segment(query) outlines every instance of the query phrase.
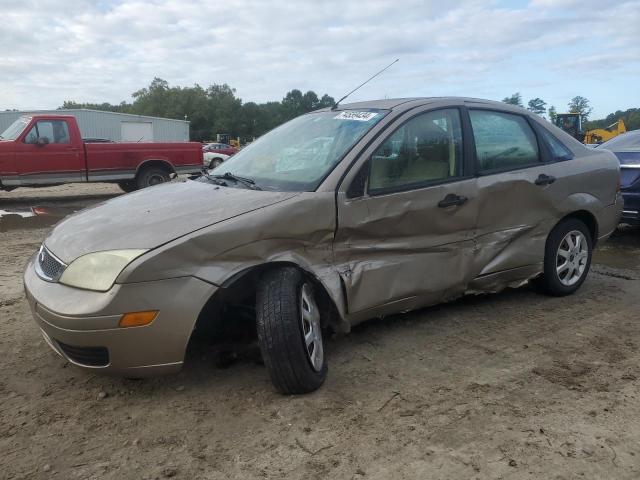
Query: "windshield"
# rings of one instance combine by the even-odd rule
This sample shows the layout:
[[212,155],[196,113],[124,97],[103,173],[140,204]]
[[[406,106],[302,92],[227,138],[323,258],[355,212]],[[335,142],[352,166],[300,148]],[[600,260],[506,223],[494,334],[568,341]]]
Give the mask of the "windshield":
[[613,138],[608,141],[601,144],[596,148],[609,149],[640,149],[640,129],[639,131],[635,131],[624,133]]
[[20,117],[8,127],[5,131],[0,134],[0,140],[15,140],[19,136],[29,123],[31,119],[30,117]]
[[213,170],[213,175],[220,175],[229,172],[236,176],[253,180],[257,186],[264,190],[287,191],[314,191],[327,175],[357,141],[389,112],[385,110],[369,109],[363,111],[330,111],[307,114],[296,118],[273,130],[246,147]]

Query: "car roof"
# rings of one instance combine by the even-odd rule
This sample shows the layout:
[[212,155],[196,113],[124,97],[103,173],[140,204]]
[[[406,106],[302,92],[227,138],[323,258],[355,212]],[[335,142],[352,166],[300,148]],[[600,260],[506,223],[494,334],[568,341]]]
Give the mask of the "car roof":
[[[417,97],[403,98],[383,99],[350,103],[346,104],[340,104],[336,110],[375,109],[402,110],[406,110],[420,106],[431,104],[440,106],[451,105],[464,105],[489,108],[495,108],[500,110],[531,113],[529,111],[521,107],[502,102],[469,97],[465,97],[445,96],[447,97]],[[329,108],[324,109],[325,112],[331,109]]]
[[601,144],[596,148],[609,149],[640,149],[640,129],[626,132],[616,136],[606,142]]

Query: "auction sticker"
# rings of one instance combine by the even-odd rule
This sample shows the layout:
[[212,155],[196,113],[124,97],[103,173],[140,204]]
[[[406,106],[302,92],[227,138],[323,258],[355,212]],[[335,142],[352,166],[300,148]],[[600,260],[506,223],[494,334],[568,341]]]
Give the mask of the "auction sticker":
[[365,122],[370,120],[379,114],[375,112],[357,111],[344,111],[333,118],[335,119],[346,120],[365,121]]

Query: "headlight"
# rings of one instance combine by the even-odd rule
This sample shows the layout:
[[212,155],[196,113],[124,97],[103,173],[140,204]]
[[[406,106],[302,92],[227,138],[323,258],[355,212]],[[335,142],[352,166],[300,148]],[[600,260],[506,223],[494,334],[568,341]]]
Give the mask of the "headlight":
[[105,291],[109,290],[122,270],[132,261],[147,251],[144,249],[129,249],[125,250],[104,251],[87,254],[77,258],[65,269],[59,280],[60,283],[77,288],[99,291]]

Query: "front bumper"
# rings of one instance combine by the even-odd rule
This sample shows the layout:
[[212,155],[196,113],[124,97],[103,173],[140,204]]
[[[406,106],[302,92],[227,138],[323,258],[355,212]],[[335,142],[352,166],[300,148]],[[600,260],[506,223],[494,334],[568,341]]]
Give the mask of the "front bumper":
[[[139,377],[176,372],[181,368],[189,339],[200,311],[217,287],[193,277],[185,277],[128,284],[116,284],[108,292],[96,292],[78,289],[40,279],[35,272],[33,259],[28,263],[24,276],[25,292],[35,320],[48,344],[59,354],[72,363],[84,368],[116,375]],[[151,324],[139,327],[120,328],[117,324],[124,313],[158,309],[158,315]]]

